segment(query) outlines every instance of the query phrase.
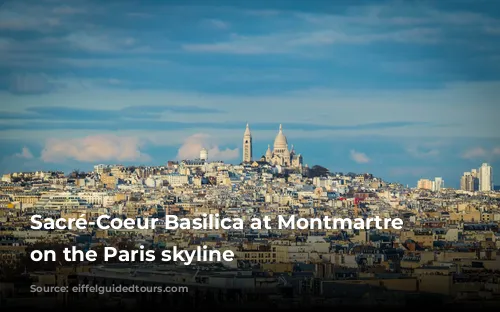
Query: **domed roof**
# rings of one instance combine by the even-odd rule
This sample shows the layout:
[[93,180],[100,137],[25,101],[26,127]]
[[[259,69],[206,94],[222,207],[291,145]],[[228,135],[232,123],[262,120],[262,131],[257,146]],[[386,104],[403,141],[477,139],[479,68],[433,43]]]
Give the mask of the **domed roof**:
[[282,125],[280,124],[279,132],[276,137],[274,143],[274,149],[287,149],[288,144],[287,141],[286,137],[283,133],[282,129]]

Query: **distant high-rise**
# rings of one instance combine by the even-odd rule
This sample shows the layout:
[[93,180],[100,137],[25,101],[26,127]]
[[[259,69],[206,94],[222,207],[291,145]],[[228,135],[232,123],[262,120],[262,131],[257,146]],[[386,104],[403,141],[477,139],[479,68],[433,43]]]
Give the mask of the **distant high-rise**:
[[432,185],[432,190],[436,192],[439,192],[444,186],[444,181],[442,177],[436,177],[433,182]]
[[477,184],[478,186],[478,178],[476,177],[475,176],[474,172],[464,172],[463,176],[461,177],[460,184],[460,189],[465,191],[472,192],[477,191],[478,189]]
[[433,186],[433,181],[432,181],[428,179],[420,179],[417,184],[417,188],[419,189],[432,190]]
[[246,128],[243,139],[243,162],[247,162],[247,163],[252,161],[252,138],[248,123],[247,122]]
[[470,172],[473,177],[478,178],[478,169],[471,169],[471,172]]
[[479,190],[482,191],[489,191],[493,190],[493,171],[491,166],[487,163],[483,163],[481,167],[479,169]]

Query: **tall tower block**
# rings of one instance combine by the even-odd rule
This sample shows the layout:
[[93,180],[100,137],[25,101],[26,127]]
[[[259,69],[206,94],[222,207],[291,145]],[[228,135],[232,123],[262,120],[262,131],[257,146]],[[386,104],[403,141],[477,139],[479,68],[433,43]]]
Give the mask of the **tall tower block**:
[[493,171],[491,166],[487,163],[483,163],[481,167],[479,169],[479,190],[482,191],[489,191],[493,190]]
[[243,138],[243,162],[251,162],[252,160],[252,138],[250,130],[248,123],[247,123],[245,132]]

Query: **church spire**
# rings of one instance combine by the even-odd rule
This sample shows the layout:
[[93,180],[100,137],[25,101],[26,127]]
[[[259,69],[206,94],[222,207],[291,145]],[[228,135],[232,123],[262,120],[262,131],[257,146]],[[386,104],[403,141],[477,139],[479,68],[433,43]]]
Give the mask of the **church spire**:
[[280,132],[282,132],[282,124],[280,124],[279,129]]
[[252,153],[253,155],[252,146],[252,138],[249,126],[247,122],[243,138],[243,162],[247,163],[252,161]]
[[248,122],[246,125],[246,127],[245,131],[244,136],[251,136],[251,133]]

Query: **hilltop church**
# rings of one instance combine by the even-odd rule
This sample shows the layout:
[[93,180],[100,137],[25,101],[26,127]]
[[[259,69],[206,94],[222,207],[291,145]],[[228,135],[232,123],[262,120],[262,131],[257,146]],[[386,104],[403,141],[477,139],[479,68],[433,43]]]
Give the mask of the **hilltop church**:
[[[273,151],[269,144],[265,155],[261,159],[272,165],[298,169],[302,168],[303,160],[302,155],[296,153],[292,145],[290,150],[289,148],[287,139],[283,132],[282,124],[280,124],[278,133],[274,140]],[[251,163],[253,158],[252,151],[252,137],[249,126],[247,123],[243,138],[243,163]]]

